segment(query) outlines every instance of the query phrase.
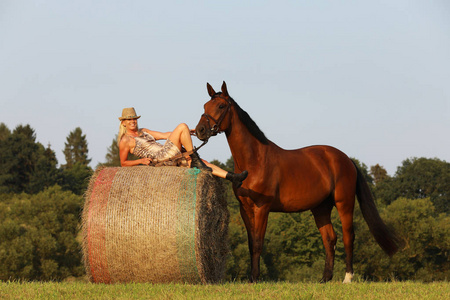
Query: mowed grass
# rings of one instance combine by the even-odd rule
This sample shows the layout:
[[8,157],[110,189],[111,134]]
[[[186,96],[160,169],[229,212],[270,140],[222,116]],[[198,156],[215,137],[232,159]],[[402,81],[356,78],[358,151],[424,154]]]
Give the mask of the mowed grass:
[[10,282],[0,282],[0,299],[450,299],[450,284],[446,282],[423,283],[409,282],[397,282],[375,283],[363,282],[348,284],[343,284],[334,282],[325,284],[311,283],[286,283],[288,282],[250,284],[246,283],[229,283],[209,285],[169,284],[140,284],[136,283],[124,284],[95,284],[80,282],[64,282],[60,283],[46,282],[32,282],[28,283]]

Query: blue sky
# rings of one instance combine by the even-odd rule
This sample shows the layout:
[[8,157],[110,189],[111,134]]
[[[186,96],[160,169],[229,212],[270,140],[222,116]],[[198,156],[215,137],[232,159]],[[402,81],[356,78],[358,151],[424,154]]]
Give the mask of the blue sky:
[[[62,152],[67,135],[78,126],[87,137],[92,166],[105,161],[106,152],[117,132],[122,107],[134,107],[141,116],[139,125],[153,130],[170,131],[181,121],[194,128],[203,112],[203,105],[209,98],[205,87],[208,81],[217,91],[226,80],[230,95],[247,111],[269,138],[283,148],[292,149],[317,144],[332,145],[370,166],[379,163],[392,175],[404,159],[412,157],[438,158],[450,162],[450,1],[211,1],[26,1],[2,0],[0,5],[0,120],[13,130],[18,124],[30,124],[37,134],[37,140],[55,150],[60,164],[66,163]],[[212,139],[199,153],[204,159],[225,161],[231,156],[224,134]]]

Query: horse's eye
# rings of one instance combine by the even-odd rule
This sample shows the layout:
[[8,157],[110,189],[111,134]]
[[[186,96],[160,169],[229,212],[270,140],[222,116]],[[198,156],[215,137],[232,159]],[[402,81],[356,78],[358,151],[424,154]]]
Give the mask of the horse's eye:
[[219,109],[224,109],[225,107],[225,105],[224,104],[220,104],[219,107]]

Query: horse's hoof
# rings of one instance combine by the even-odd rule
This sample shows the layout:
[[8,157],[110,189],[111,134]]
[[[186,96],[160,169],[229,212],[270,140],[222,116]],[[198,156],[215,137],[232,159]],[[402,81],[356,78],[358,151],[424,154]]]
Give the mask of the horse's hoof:
[[331,277],[327,276],[324,276],[324,278],[323,276],[319,282],[320,283],[326,283],[332,279],[332,275]]
[[248,283],[250,284],[254,284],[259,282],[259,279],[255,279],[252,277],[250,277]]
[[345,278],[343,282],[344,283],[351,283],[353,278],[353,273],[349,273],[347,272],[345,276]]

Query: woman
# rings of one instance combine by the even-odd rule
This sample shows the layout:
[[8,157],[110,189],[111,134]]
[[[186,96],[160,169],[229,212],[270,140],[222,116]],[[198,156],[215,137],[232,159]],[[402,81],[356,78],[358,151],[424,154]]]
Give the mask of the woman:
[[[192,132],[185,123],[180,124],[171,132],[163,132],[153,131],[143,128],[138,130],[137,120],[141,117],[136,115],[135,108],[123,108],[122,115],[119,119],[121,122],[118,137],[118,142],[121,166],[149,165],[152,163],[159,163],[165,165],[189,166],[204,170],[212,171],[213,175],[226,179],[232,182],[237,188],[241,186],[242,182],[248,175],[247,171],[237,174],[226,171],[215,165],[209,163],[200,159],[196,151],[190,154],[190,159],[181,156],[181,151],[185,150],[190,153],[193,149],[193,145],[191,137]],[[141,158],[134,160],[128,160],[128,153],[130,153]],[[163,145],[155,141],[165,139],[167,141]]]

